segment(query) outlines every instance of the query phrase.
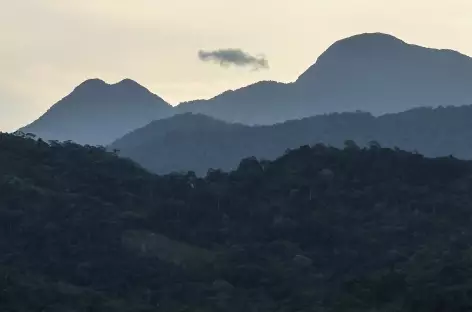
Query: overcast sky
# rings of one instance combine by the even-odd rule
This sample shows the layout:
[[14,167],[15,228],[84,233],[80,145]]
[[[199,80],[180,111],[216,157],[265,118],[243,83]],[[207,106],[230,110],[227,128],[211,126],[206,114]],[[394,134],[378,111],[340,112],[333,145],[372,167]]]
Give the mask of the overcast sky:
[[[472,56],[472,0],[236,0],[21,0],[0,0],[0,131],[11,131],[33,120],[84,80],[97,77],[111,83],[127,78],[134,79],[172,104],[185,100],[211,97],[227,89],[240,87],[259,80],[267,79],[292,82],[334,41],[357,33],[368,32],[383,32],[392,34],[408,42],[431,47],[455,49]],[[223,67],[199,60],[198,50],[212,51],[227,48],[241,49],[252,55],[265,55],[271,68],[256,71],[245,68]]]

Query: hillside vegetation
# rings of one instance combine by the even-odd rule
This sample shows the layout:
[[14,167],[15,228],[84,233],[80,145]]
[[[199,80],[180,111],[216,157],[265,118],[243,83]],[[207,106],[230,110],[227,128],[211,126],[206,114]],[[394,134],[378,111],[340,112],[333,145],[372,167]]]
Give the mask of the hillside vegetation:
[[69,142],[48,144],[40,140],[0,133],[0,290],[0,311],[254,311],[467,311],[472,309],[472,171],[471,163],[449,157],[430,159],[418,154],[381,147],[375,144],[363,149],[349,143],[343,150],[322,145],[304,146],[287,152],[273,161],[260,161],[255,158],[243,159],[236,170],[229,172],[213,170],[201,179],[191,172],[159,176],[149,173],[135,164],[101,148],[77,145]]

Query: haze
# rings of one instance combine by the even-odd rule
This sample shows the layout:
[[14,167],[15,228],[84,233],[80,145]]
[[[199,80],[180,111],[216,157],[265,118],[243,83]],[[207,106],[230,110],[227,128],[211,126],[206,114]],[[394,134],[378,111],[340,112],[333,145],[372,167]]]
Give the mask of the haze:
[[[0,16],[0,131],[12,131],[35,119],[86,78],[98,77],[109,82],[115,82],[127,77],[134,79],[173,104],[186,100],[211,97],[225,90],[237,88],[259,80],[292,81],[312,63],[334,41],[357,33],[368,32],[382,32],[392,34],[406,41],[426,46],[453,49],[472,56],[472,45],[470,41],[472,4],[471,0],[439,1],[417,0],[413,3],[406,0],[387,1],[293,0],[290,5],[283,0],[235,1],[201,0],[197,1],[141,0],[85,0],[72,2],[60,0],[30,0],[14,1],[0,0],[1,7]],[[216,50],[226,48],[241,49],[255,55],[263,53],[270,62],[270,70],[252,71],[245,68],[224,68],[200,61],[198,57],[198,50]]]

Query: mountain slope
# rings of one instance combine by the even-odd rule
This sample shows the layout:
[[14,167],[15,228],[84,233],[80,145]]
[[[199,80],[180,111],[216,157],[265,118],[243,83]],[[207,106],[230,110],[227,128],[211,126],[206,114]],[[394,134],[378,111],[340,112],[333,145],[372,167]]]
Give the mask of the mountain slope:
[[259,162],[253,158],[243,159],[234,172],[211,172],[206,178],[198,178],[191,174],[156,176],[100,148],[67,143],[47,143],[0,133],[0,311],[126,311],[159,312],[196,311],[259,312],[288,311],[399,311],[412,312],[449,311],[470,311],[472,307],[472,261],[470,254],[472,207],[472,163],[451,158],[429,159],[420,155],[374,146],[368,149],[349,148],[342,150],[320,146],[298,148],[271,162]]
[[54,105],[43,115],[38,119],[20,130],[24,132],[30,132],[48,140],[52,139],[61,141],[70,140],[82,144],[105,145],[122,136],[128,132],[146,124],[153,120],[170,116],[172,112],[172,107],[162,99],[149,91],[132,80],[126,79],[118,83],[110,85],[99,79],[92,79],[86,81],[74,89],[73,92]]
[[316,62],[293,83],[284,84],[273,82],[261,82],[233,91],[229,91],[209,100],[194,101],[180,104],[177,108],[180,112],[198,112],[224,120],[249,124],[268,124],[326,113],[362,110],[377,114],[397,112],[416,107],[427,106],[450,105],[454,106],[472,104],[472,59],[455,51],[431,49],[409,44],[393,36],[377,33],[369,33],[354,36],[336,42],[319,57]]
[[252,156],[260,158],[272,159],[283,153],[286,149],[308,144],[324,143],[341,148],[346,140],[353,140],[361,146],[366,146],[372,141],[378,141],[382,146],[397,147],[411,151],[417,151],[429,156],[445,156],[452,155],[465,159],[472,159],[472,110],[472,106],[452,107],[419,108],[400,113],[383,115],[378,117],[362,112],[323,115],[296,120],[270,126],[245,126],[238,124],[230,124],[201,115],[185,114],[154,122],[129,134],[110,145],[109,149],[118,148],[122,156],[129,157],[151,171],[162,173],[184,170],[193,170],[200,174],[205,174],[209,168],[229,170],[235,168],[241,158]]
[[307,117],[306,112],[300,109],[295,91],[292,84],[286,84],[273,81],[263,81],[235,90],[229,90],[209,100],[198,100],[181,103],[174,109],[179,113],[191,112],[203,114],[227,121],[248,124],[270,124],[289,119]]
[[[170,171],[193,170],[203,173],[200,169],[212,166],[216,168],[229,168],[248,154],[241,154],[242,150],[249,152],[258,146],[248,146],[258,142],[248,137],[246,141],[245,137],[251,134],[249,127],[237,124],[231,124],[198,114],[185,113],[176,115],[167,119],[159,120],[153,122],[124,136],[110,145],[108,149],[117,149],[122,156],[129,157],[146,168],[158,173],[166,173]],[[242,145],[236,145],[239,141]]]

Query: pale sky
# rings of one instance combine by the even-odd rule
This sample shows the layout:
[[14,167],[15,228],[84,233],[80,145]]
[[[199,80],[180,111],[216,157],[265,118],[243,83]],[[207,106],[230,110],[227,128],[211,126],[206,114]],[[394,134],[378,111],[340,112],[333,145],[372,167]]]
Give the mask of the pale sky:
[[[319,55],[335,41],[362,32],[386,32],[408,42],[431,47],[453,49],[472,56],[472,0],[239,0],[235,1],[223,0],[0,0],[0,131],[11,131],[37,118],[53,104],[72,91],[74,87],[89,78],[100,78],[112,84],[126,77],[135,80],[174,105],[181,101],[199,98],[208,98],[228,89],[234,89],[261,80],[292,81],[315,61]],[[244,68],[222,68],[214,64],[202,62],[197,57],[198,50],[211,50],[225,48],[239,48],[252,54],[265,54],[271,69],[256,71]]]

